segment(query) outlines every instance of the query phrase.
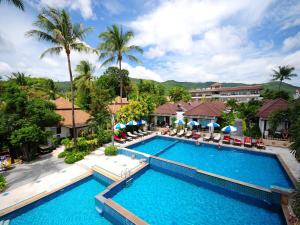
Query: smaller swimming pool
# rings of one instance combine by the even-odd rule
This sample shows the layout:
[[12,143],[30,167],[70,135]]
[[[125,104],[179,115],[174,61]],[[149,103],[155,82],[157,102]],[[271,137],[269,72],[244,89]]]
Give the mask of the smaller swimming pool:
[[254,205],[242,200],[237,197],[233,197],[221,192],[217,192],[202,186],[198,186],[165,174],[149,168],[144,174],[134,180],[131,186],[124,188],[113,196],[112,199],[122,206],[150,224],[155,225],[183,225],[198,224],[213,225],[217,224],[238,225],[243,224],[260,225],[264,224],[281,225],[286,224],[280,210],[268,208],[262,205]]
[[251,152],[231,147],[224,147],[220,151],[215,145],[205,144],[197,145],[193,142],[189,141],[183,141],[178,139],[163,137],[160,136],[126,147],[134,150],[155,155],[162,158],[182,163],[209,172],[227,177],[245,182],[264,187],[269,188],[273,185],[285,188],[294,188],[294,186],[284,169],[275,155],[265,154],[257,152]]
[[111,223],[101,216],[95,209],[95,196],[105,189],[106,187],[91,176],[51,195],[41,199],[31,204],[13,212],[2,218],[0,220],[10,220],[10,225],[72,225],[76,224],[93,225],[109,225]]

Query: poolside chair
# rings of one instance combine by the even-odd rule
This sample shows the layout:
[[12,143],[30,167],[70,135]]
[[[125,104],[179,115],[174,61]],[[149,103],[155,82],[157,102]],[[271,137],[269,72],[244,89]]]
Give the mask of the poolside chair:
[[147,134],[151,134],[153,132],[149,130],[147,130],[146,126],[145,128],[144,126],[143,131],[149,133]]
[[133,138],[137,138],[138,136],[131,133],[132,132],[127,132],[127,134],[128,136]]
[[149,132],[145,132],[139,129],[138,128],[138,132],[142,134],[147,135],[148,133]]
[[256,142],[256,147],[259,149],[265,149],[265,146],[262,139],[258,139]]
[[177,134],[177,131],[178,130],[174,129],[168,134],[171,136],[173,136]]
[[202,135],[198,132],[196,132],[192,135],[192,139],[196,139],[195,140],[200,138],[201,136]]
[[116,135],[114,135],[114,140],[117,142],[121,143],[125,143],[125,139],[123,139],[119,137]]
[[191,138],[193,136],[193,132],[191,131],[187,131],[185,134],[186,139],[187,138]]
[[219,133],[217,133],[213,135],[213,141],[215,142],[219,142],[221,139],[221,134]]
[[180,130],[177,134],[178,137],[180,137],[184,135],[184,130]]
[[128,137],[123,131],[121,134],[121,138],[122,138],[129,141],[133,140],[133,138],[132,137]]
[[245,137],[244,140],[244,146],[247,147],[252,147],[252,138],[250,137]]
[[162,133],[164,135],[168,134],[170,132],[169,128],[167,128],[163,130]]
[[224,135],[222,142],[225,144],[230,144],[230,136],[228,135]]
[[137,132],[138,131],[133,131],[133,134],[136,135],[140,136],[141,137],[145,135]]
[[233,143],[234,145],[241,146],[242,144],[242,140],[238,138],[234,138]]
[[204,135],[203,140],[206,141],[210,141],[211,139],[211,135],[212,134],[208,133]]

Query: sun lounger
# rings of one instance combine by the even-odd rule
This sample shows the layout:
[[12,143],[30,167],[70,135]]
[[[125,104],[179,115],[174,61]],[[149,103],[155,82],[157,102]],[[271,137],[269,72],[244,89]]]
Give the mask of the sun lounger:
[[147,134],[151,134],[153,132],[149,130],[147,130],[146,126],[145,128],[144,126],[143,131],[149,133]]
[[210,141],[211,139],[211,135],[212,134],[208,133],[204,135],[203,140],[206,141]]
[[256,142],[256,147],[260,149],[265,149],[265,146],[262,140],[263,139],[258,139]]
[[177,134],[177,131],[178,130],[174,129],[168,134],[171,136],[173,136]]
[[238,138],[234,138],[233,143],[235,145],[241,146],[242,144],[242,140]]
[[129,137],[123,132],[122,131],[121,136],[122,138],[126,140],[130,141],[134,138],[130,137]]
[[140,136],[140,137],[145,135],[137,132],[138,131],[133,131],[133,134],[136,135]]
[[178,137],[180,137],[184,135],[184,130],[180,130],[177,134]]
[[201,136],[201,134],[197,132],[192,135],[192,139],[195,139],[196,140],[200,138]]
[[148,133],[143,131],[139,129],[138,132],[144,135],[147,135]]
[[214,133],[213,140],[215,142],[219,142],[221,139],[221,134],[219,133],[215,134]]
[[191,138],[193,134],[192,131],[187,131],[185,135],[186,138]]
[[131,133],[132,132],[127,132],[127,134],[128,136],[133,138],[137,138],[138,136]]
[[125,142],[125,140],[115,135],[114,134],[114,139],[116,142],[123,143]]
[[224,135],[222,143],[223,142],[225,144],[230,144],[230,136],[228,135]]
[[245,137],[244,140],[244,146],[247,147],[252,147],[252,138],[250,137]]

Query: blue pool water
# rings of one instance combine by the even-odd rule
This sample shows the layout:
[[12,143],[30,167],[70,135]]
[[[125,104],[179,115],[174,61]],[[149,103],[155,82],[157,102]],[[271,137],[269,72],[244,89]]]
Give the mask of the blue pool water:
[[[275,185],[286,188],[293,188],[293,185],[277,158],[271,155],[256,153],[252,153],[241,150],[237,150],[236,148],[223,148],[222,150],[218,150],[215,145],[204,144],[199,146],[192,142],[182,142],[180,141],[165,151],[158,155],[159,157],[171,160],[192,166],[205,171],[217,174],[242,181],[268,188],[272,185]],[[166,143],[165,142],[164,138],[170,142],[173,139],[158,137],[160,138],[155,138],[143,145],[142,143],[133,149],[145,151],[149,148],[154,149],[159,152],[162,148],[160,142]]]
[[100,183],[95,179],[90,177],[70,187],[65,190],[48,197],[46,197],[22,209],[16,211],[9,215],[4,219],[11,219],[10,225],[86,225],[107,225],[111,224],[98,213],[95,208],[95,196],[105,189],[105,186]]
[[170,144],[174,143],[174,140],[161,137],[156,137],[132,145],[127,148],[129,148],[134,150],[152,155],[156,155],[158,153],[163,149],[170,145]]
[[154,225],[192,225],[213,225],[217,224],[238,225],[243,224],[260,225],[265,224],[280,225],[285,224],[280,211],[272,211],[268,209],[254,205],[249,204],[243,201],[230,197],[225,194],[219,193],[203,187],[199,187],[187,182],[175,178],[151,169],[146,171],[143,175],[133,181],[132,185],[123,189],[114,196],[112,199],[147,222]]

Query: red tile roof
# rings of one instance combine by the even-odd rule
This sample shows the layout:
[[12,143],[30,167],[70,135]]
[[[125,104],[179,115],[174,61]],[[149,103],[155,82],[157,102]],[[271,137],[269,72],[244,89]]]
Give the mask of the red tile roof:
[[211,102],[205,102],[191,109],[184,113],[184,115],[189,116],[211,116],[220,117],[225,108],[225,106],[224,102],[218,101],[215,101]]
[[263,105],[259,110],[257,114],[257,116],[261,117],[262,118],[267,118],[274,112],[280,109],[284,109],[288,108],[288,104],[289,105],[287,101],[283,99],[279,98],[278,99],[270,100],[265,101]]
[[[72,106],[71,102],[61,97],[54,101],[55,106],[56,104],[56,108],[55,112],[61,116],[62,116],[63,120],[63,121],[60,122],[61,125],[67,127],[72,127]],[[91,116],[90,114],[82,110],[77,106],[76,105],[74,109],[75,115],[75,126],[77,127],[81,127],[86,126],[87,123]]]
[[124,106],[128,105],[129,103],[127,99],[128,98],[122,98],[122,104],[121,101],[121,97],[119,96],[117,96],[113,102],[109,105],[108,106],[109,113],[110,112],[114,114],[116,114],[120,108],[121,109]]

